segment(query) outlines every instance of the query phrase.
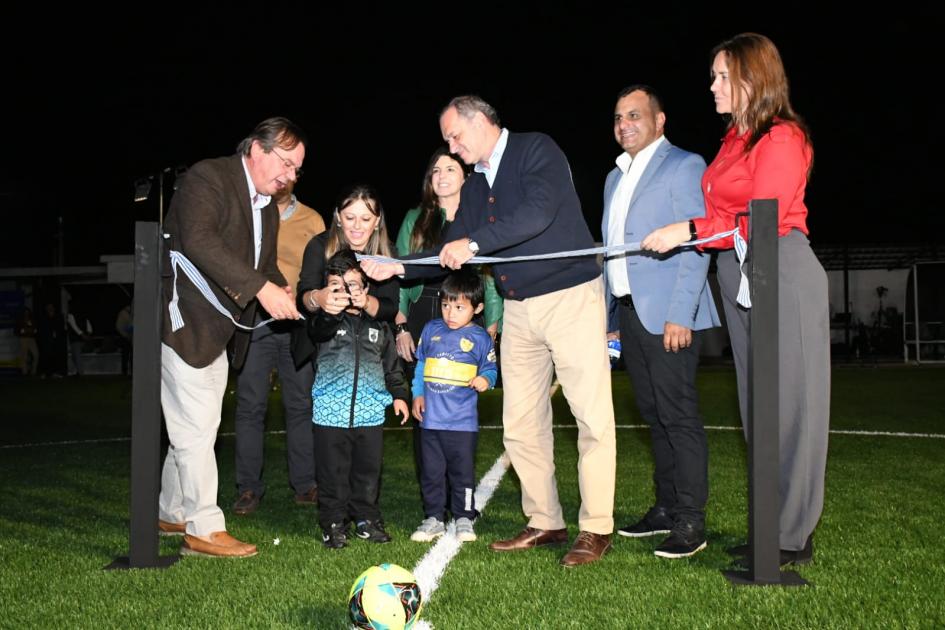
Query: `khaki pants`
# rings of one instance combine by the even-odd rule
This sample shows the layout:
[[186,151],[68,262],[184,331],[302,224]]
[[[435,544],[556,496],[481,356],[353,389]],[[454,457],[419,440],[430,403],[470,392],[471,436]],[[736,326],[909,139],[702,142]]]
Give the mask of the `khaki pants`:
[[171,522],[186,522],[187,533],[196,536],[208,536],[214,532],[226,530],[223,511],[217,506],[218,472],[213,448],[221,419],[222,403],[228,376],[228,363],[225,351],[206,368],[195,368],[189,365],[169,346],[162,344],[162,364],[161,401],[170,443],[162,472],[159,512],[160,519]]
[[566,527],[557,492],[553,454],[553,418],[549,390],[555,371],[578,427],[578,476],[582,502],[579,517],[579,529],[598,534],[612,534],[616,463],[615,423],[612,400],[610,366],[606,348],[606,321],[602,279],[598,278],[578,286],[520,301],[506,300],[505,304],[501,359],[504,393],[503,419],[505,447],[521,483],[523,511],[529,519],[529,526],[541,529],[562,529]]

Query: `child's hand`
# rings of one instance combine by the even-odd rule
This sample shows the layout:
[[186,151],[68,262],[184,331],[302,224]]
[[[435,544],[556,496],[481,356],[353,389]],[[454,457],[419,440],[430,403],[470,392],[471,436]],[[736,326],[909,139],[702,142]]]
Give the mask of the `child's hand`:
[[363,310],[366,306],[367,302],[368,294],[360,288],[351,290],[349,295],[351,299],[351,306],[358,308]]
[[402,425],[406,423],[409,418],[409,412],[408,407],[406,401],[400,399],[396,399],[393,404],[395,416],[402,416],[403,418],[400,424]]
[[424,396],[416,396],[413,401],[413,415],[418,421],[423,422],[423,414],[425,411]]
[[470,387],[481,393],[489,389],[489,384],[488,380],[481,376],[475,376],[469,383],[469,387]]

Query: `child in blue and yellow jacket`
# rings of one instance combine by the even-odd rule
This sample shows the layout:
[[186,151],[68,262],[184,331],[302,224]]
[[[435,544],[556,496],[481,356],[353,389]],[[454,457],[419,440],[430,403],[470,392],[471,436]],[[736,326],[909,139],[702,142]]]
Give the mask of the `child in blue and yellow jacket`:
[[430,320],[424,328],[417,349],[417,363],[413,383],[413,414],[421,423],[421,486],[425,519],[411,536],[413,541],[424,542],[431,541],[445,532],[445,514],[448,508],[455,522],[456,536],[462,541],[476,540],[473,524],[478,515],[474,497],[474,463],[478,434],[478,394],[494,386],[498,376],[493,340],[484,329],[472,322],[473,316],[483,310],[483,282],[478,274],[462,270],[451,273],[441,284],[441,319]]

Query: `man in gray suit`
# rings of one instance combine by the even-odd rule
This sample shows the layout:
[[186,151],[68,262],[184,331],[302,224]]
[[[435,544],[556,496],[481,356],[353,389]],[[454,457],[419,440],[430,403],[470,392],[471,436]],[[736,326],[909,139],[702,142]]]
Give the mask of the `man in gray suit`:
[[[720,325],[706,277],[710,257],[692,249],[677,249],[663,256],[622,254],[610,257],[606,263],[609,338],[620,338],[625,365],[632,381],[639,411],[651,428],[656,502],[639,521],[618,530],[619,535],[635,537],[669,534],[655,550],[657,556],[672,558],[689,557],[706,547],[704,530],[708,461],[707,441],[697,405],[696,377],[701,330]],[[605,182],[602,232],[607,245],[635,242],[660,225],[705,215],[700,181],[706,165],[701,157],[672,146],[663,134],[666,117],[660,99],[649,85],[633,85],[619,93],[614,115],[614,135],[623,152]]]
[[[270,118],[260,123],[239,145],[237,155],[198,162],[188,171],[172,201],[164,226],[168,241],[165,249],[180,251],[197,267],[220,303],[243,324],[253,323],[257,303],[275,319],[299,319],[294,296],[276,265],[276,246],[280,219],[273,197],[297,179],[306,152],[303,131],[285,118]],[[161,400],[170,444],[163,468],[159,510],[159,528],[163,535],[184,535],[181,553],[214,557],[243,557],[256,555],[256,546],[239,541],[226,531],[224,515],[217,504],[218,475],[213,448],[217,433],[228,374],[227,345],[232,349],[232,366],[237,369],[244,363],[251,335],[237,331],[232,321],[218,312],[182,272],[176,280],[167,268],[163,284],[164,322],[162,340]],[[172,303],[178,308],[184,324],[175,330],[169,313]]]

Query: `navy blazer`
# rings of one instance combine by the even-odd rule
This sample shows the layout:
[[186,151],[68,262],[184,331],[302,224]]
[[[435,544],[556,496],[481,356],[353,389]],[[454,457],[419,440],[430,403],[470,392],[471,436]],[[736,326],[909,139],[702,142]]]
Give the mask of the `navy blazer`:
[[[548,135],[538,133],[510,133],[492,188],[483,173],[472,173],[462,187],[460,205],[455,219],[446,232],[444,242],[468,237],[479,245],[481,255],[506,256],[549,253],[594,247],[594,242],[584,218],[565,154]],[[498,288],[506,299],[520,300],[546,294],[582,284],[600,276],[602,270],[594,256],[494,264],[493,273]],[[435,267],[422,269],[415,265],[406,265],[406,278],[427,277],[444,274],[443,270]]]
[[[710,256],[690,247],[682,247],[660,255],[652,253],[631,253],[624,257],[635,309],[646,330],[652,334],[663,335],[665,322],[670,322],[695,330],[720,326],[720,321],[706,278]],[[624,235],[624,243],[640,241],[652,231],[667,224],[705,216],[705,207],[701,187],[701,177],[706,168],[705,161],[698,155],[683,150],[664,140],[654,153],[634,190],[626,216]],[[606,242],[614,192],[623,174],[619,168],[614,168],[607,177],[604,189],[604,211],[602,221],[602,232]],[[617,331],[616,303],[607,284],[606,291],[608,303],[608,331]]]

